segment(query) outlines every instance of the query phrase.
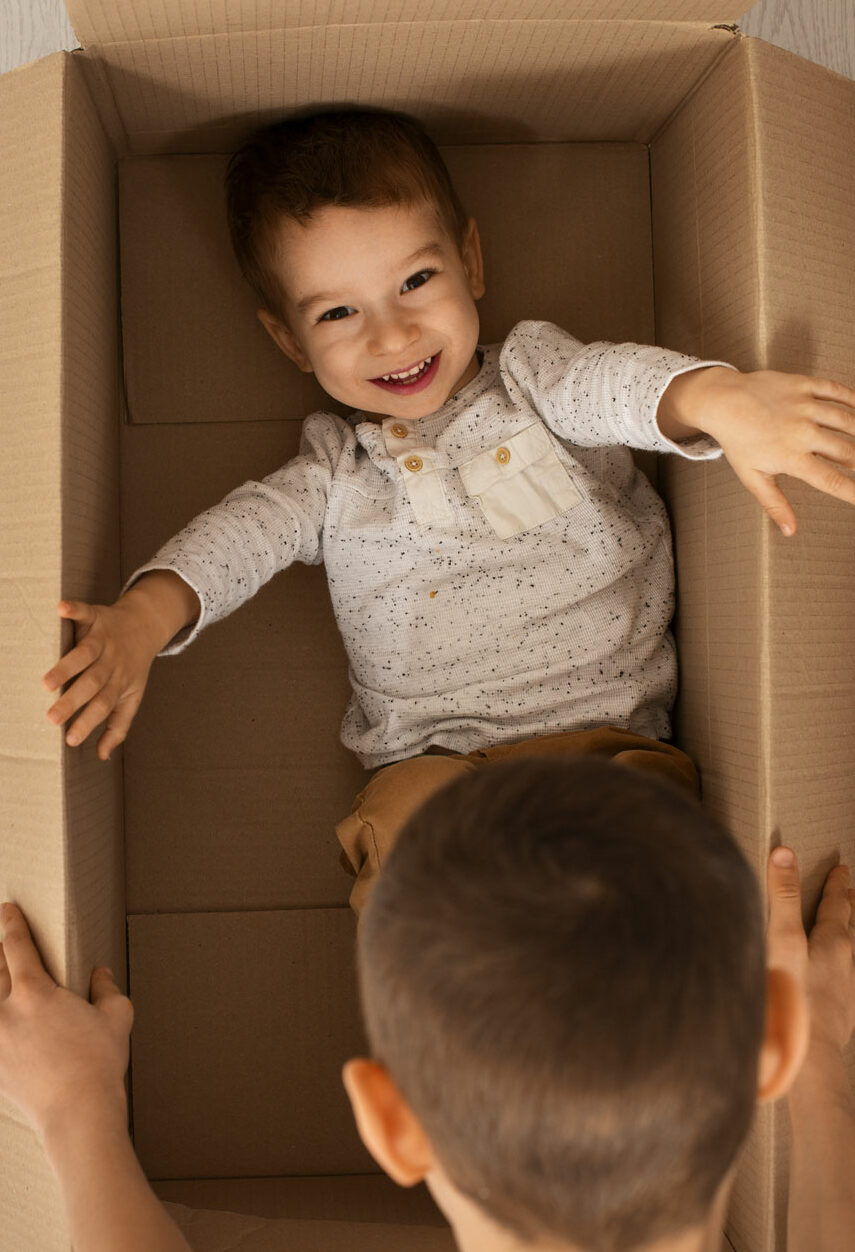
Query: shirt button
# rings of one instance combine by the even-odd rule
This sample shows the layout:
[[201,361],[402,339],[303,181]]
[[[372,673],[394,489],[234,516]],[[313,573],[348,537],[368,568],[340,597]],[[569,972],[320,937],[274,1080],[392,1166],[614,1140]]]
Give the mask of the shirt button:
[[511,454],[508,448],[502,446],[497,450],[495,455],[497,462],[503,465],[507,464],[511,458]]
[[404,425],[400,423],[397,423],[391,426],[391,434],[397,438],[405,438],[408,434],[408,428]]
[[408,470],[414,473],[420,471],[423,466],[423,462],[421,458],[415,455],[412,455],[407,458],[404,463]]

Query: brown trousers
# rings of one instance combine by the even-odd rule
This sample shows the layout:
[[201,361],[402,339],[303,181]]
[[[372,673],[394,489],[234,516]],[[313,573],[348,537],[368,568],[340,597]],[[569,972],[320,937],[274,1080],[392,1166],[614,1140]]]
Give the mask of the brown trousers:
[[697,770],[688,756],[671,745],[619,729],[606,727],[585,731],[565,732],[461,754],[435,748],[424,755],[387,765],[375,773],[363,791],[356,797],[350,814],[335,828],[343,850],[342,863],[357,878],[350,895],[350,904],[358,914],[362,911],[374,881],[404,824],[431,795],[456,778],[499,761],[534,757],[592,755],[606,756],[623,765],[651,771],[690,789],[697,796],[699,789]]

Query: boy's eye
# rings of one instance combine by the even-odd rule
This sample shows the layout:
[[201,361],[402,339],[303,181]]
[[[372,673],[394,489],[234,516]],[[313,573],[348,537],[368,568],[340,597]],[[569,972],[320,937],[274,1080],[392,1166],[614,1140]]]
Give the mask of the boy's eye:
[[428,281],[436,271],[432,269],[425,269],[407,278],[402,285],[402,291],[408,291],[419,287]]
[[338,306],[321,314],[317,321],[330,321],[339,320],[348,316],[355,311],[349,306]]

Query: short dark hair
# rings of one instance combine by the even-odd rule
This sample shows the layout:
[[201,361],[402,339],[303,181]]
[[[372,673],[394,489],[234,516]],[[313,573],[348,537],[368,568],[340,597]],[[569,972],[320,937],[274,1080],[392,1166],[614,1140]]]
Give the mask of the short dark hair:
[[434,207],[449,237],[462,246],[467,219],[441,155],[421,124],[405,114],[383,110],[350,108],[301,114],[254,131],[231,157],[226,174],[227,216],[233,247],[242,272],[268,311],[282,315],[282,292],[271,258],[271,233],[277,222],[286,217],[305,224],[317,210],[325,206],[378,207],[426,202]]
[[450,1180],[498,1223],[526,1242],[557,1239],[600,1252],[624,1252],[701,1224],[748,1131],[755,1103],[757,1067],[764,1022],[764,937],[759,893],[752,871],[733,840],[693,799],[638,770],[589,758],[496,763],[453,783],[428,801],[401,833],[362,916],[359,963],[364,1015],[374,1057],[384,1065],[421,1122]]

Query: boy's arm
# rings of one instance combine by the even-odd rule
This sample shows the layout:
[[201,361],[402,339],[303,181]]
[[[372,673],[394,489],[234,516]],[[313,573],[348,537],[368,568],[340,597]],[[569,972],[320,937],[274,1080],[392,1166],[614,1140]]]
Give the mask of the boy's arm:
[[815,1247],[825,1252],[845,1252],[852,1247],[852,1233],[855,1228],[855,1098],[845,1071],[842,1053],[855,1028],[855,892],[849,888],[849,868],[840,865],[828,875],[814,928],[807,940],[801,918],[801,896],[798,869],[793,856],[788,864],[777,864],[779,856],[785,861],[788,850],[776,849],[770,858],[768,879],[770,915],[768,941],[768,964],[785,968],[805,987],[811,1018],[811,1034],[806,1059],[789,1093],[788,1102],[792,1132],[788,1224],[788,1244],[792,1252]]
[[20,909],[5,904],[0,912],[3,941],[0,945],[0,1092],[22,1110],[37,1131],[60,1184],[71,1241],[76,1252],[187,1252],[189,1246],[151,1191],[128,1138],[124,1081],[132,1016],[130,1002],[119,992],[108,970],[97,969],[92,976],[91,1003],[56,985],[43,967]]
[[77,624],[77,646],[43,677],[48,691],[73,682],[46,714],[58,726],[76,718],[65,736],[71,747],[82,743],[106,718],[107,724],[98,744],[98,755],[104,760],[125,738],[142,699],[151,665],[158,653],[178,651],[192,641],[202,627],[232,613],[278,572],[297,560],[315,564],[320,560],[326,504],[333,472],[349,429],[343,420],[319,413],[305,422],[300,454],[262,482],[247,482],[195,519],[157,552],[153,561],[137,570],[129,587],[112,606],[92,606],[77,602],[63,602],[59,613]]
[[677,443],[703,432],[716,440],[742,483],[757,499],[786,536],[796,532],[796,513],[775,479],[778,474],[789,474],[838,499],[855,505],[855,483],[842,471],[855,469],[855,390],[833,381],[774,371],[744,373],[715,365],[680,374],[669,383],[660,400],[657,415],[659,428],[666,437]]

